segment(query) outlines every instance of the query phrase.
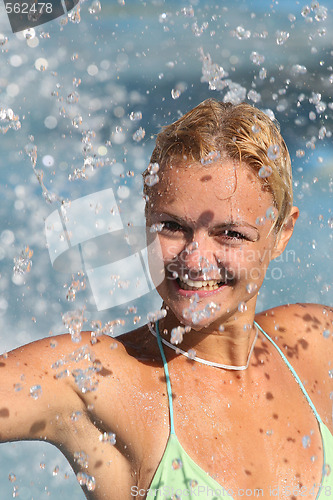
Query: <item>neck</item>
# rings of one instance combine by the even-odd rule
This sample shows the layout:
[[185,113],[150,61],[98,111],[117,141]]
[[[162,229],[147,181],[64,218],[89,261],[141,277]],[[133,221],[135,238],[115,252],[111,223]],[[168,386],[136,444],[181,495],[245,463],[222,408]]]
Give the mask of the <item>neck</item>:
[[[242,313],[240,318],[237,314],[232,315],[224,320],[220,318],[209,326],[194,330],[184,333],[182,342],[174,345],[186,352],[194,349],[196,357],[215,363],[233,366],[243,366],[247,364],[250,351],[256,336],[256,329],[254,325],[254,311],[253,314],[248,314]],[[175,315],[169,310],[167,316],[159,321],[159,330],[162,338],[166,340],[172,344],[171,333],[174,328],[186,326],[175,317]]]

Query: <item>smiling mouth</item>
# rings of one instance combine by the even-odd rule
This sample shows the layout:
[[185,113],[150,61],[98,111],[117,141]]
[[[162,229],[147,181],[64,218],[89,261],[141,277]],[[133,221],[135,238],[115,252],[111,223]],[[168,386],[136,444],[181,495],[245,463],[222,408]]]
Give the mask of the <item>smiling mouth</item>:
[[176,281],[177,281],[178,285],[184,290],[191,291],[197,291],[201,290],[206,291],[211,291],[216,290],[227,283],[221,280],[204,280],[200,281],[198,280],[194,281],[190,279],[186,279],[181,277],[178,277]]

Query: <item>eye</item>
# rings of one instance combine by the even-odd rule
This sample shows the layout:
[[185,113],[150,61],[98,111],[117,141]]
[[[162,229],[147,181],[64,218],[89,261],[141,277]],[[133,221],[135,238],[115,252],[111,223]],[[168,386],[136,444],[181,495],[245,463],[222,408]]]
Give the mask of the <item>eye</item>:
[[220,234],[220,236],[228,240],[232,240],[236,241],[243,240],[248,240],[248,238],[246,236],[239,232],[238,231],[226,229],[227,230],[223,230]]
[[163,221],[162,224],[162,232],[166,232],[175,233],[182,231],[182,227],[176,222],[172,221]]

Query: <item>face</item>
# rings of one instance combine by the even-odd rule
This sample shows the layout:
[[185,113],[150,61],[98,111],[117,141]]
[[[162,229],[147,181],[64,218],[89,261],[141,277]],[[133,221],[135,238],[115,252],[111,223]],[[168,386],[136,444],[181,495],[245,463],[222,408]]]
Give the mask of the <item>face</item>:
[[[195,330],[216,326],[232,318],[253,318],[257,293],[263,281],[269,261],[276,256],[276,233],[271,230],[274,219],[273,197],[252,169],[231,160],[222,159],[205,168],[199,163],[175,163],[163,169],[158,183],[150,190],[147,211],[147,234],[148,242],[152,239],[151,226],[158,233],[165,274],[164,281],[157,286],[157,291],[179,321]],[[154,256],[150,256],[150,266],[154,267]]]

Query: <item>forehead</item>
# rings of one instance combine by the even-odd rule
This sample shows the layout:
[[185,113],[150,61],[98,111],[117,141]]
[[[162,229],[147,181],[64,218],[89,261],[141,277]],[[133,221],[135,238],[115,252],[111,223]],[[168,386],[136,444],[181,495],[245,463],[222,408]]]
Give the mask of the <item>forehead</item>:
[[161,169],[159,174],[160,180],[150,191],[149,196],[152,211],[160,211],[167,207],[185,211],[190,207],[193,212],[210,209],[223,210],[228,207],[240,213],[249,212],[259,214],[273,204],[273,197],[256,172],[246,165],[229,159],[222,159],[207,166],[203,166],[197,162],[187,163],[183,162],[173,163]]

